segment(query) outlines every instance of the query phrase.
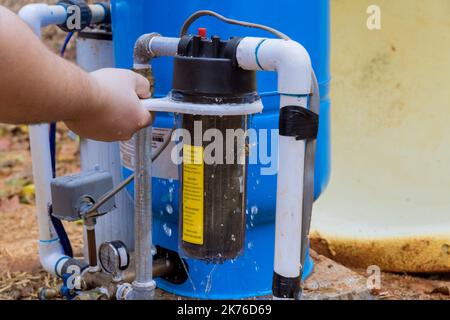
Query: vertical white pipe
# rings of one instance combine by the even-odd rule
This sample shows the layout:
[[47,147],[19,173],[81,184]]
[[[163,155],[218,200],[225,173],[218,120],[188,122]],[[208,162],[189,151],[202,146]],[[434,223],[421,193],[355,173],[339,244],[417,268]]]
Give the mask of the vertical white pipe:
[[[36,207],[38,214],[38,218],[39,236],[41,240],[52,240],[57,238],[49,217],[48,210],[51,203],[51,195],[50,182],[52,178],[52,169],[50,157],[49,132],[49,125],[45,124],[36,125],[30,126],[29,130],[33,172],[36,194]],[[47,140],[44,142],[43,136]]]
[[[52,177],[51,156],[50,152],[49,131],[49,124],[31,125],[29,132],[33,171],[33,175],[36,193],[36,205],[40,239],[39,244],[39,254],[41,263],[45,270],[50,273],[55,274],[61,269],[62,265],[69,258],[64,255],[62,246],[58,238],[50,221],[48,209],[51,202],[51,197],[50,184]],[[49,6],[45,4],[30,4],[21,9],[18,16],[31,27],[35,34],[39,37],[41,36],[41,28],[53,24],[60,24],[64,22],[66,18],[66,12],[63,6]]]
[[[302,249],[301,245],[302,239],[303,193],[304,189],[305,141],[299,141],[294,137],[279,135],[279,165],[277,181],[276,222],[274,264],[274,287],[279,291],[275,295],[279,298],[296,298],[300,291],[301,263]],[[309,54],[300,44],[290,40],[279,40],[247,37],[241,40],[237,50],[236,57],[241,68],[248,70],[259,70],[276,71],[278,75],[278,91],[281,97],[280,108],[295,106],[307,108],[307,96],[311,93],[312,69]]]
[[[297,141],[295,137],[288,137],[279,135],[279,157],[278,161],[279,165],[277,180],[276,217],[275,246],[275,251],[274,272],[286,278],[294,278],[299,276],[300,272],[302,228],[303,186],[305,147],[305,141]],[[306,106],[306,101],[302,102],[305,98],[299,99],[292,97],[282,96],[281,101],[281,106],[298,105]]]

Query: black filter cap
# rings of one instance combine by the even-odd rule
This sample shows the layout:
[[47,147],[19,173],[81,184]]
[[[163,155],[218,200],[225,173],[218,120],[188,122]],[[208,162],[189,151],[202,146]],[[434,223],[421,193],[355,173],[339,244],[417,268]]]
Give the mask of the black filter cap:
[[256,72],[242,69],[238,66],[236,59],[236,50],[242,38],[232,38],[226,41],[222,40],[218,36],[214,36],[210,39],[200,36],[184,36],[180,41],[178,49],[178,55],[174,60],[174,72],[172,92],[173,99],[185,102],[221,104],[232,103],[250,103],[260,99],[257,93],[256,76]]
[[[80,25],[74,28],[68,25],[69,20],[72,18],[69,13],[66,21],[62,24],[57,26],[65,32],[81,31],[82,30],[91,24],[92,17],[92,13],[88,5],[85,1],[81,0],[64,0],[58,2],[57,5],[63,6],[68,10],[72,6],[77,6],[80,10]],[[74,12],[71,14],[75,14]]]

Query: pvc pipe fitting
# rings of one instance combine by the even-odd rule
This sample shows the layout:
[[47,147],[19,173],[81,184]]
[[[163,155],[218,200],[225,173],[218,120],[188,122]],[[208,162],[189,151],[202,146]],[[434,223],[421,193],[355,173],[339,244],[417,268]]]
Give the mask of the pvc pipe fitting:
[[[308,214],[303,211],[304,190],[305,140],[299,140],[294,136],[279,134],[279,166],[277,180],[276,222],[275,241],[273,291],[274,297],[281,298],[298,299],[301,293],[301,258],[303,254],[302,245],[303,215]],[[305,48],[295,41],[290,40],[270,39],[247,37],[242,39],[238,46],[236,56],[239,66],[247,70],[261,70],[276,71],[278,75],[278,90],[281,96],[280,103],[280,110],[286,107],[308,108],[308,97],[311,93],[312,81],[312,69],[310,57]]]

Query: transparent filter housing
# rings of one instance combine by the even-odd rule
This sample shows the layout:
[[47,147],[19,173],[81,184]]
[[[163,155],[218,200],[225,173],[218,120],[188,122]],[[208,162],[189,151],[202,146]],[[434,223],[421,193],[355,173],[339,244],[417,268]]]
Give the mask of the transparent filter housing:
[[[183,142],[183,162],[180,166],[181,187],[180,206],[180,244],[183,254],[191,258],[198,259],[213,263],[222,263],[226,260],[236,258],[243,250],[245,238],[246,214],[247,157],[247,143],[245,135],[248,124],[248,116],[198,116],[181,114],[178,123],[194,137],[194,131],[197,135],[206,136],[212,131],[216,136],[210,142],[205,139],[192,139],[190,143]],[[223,136],[223,140],[217,136]]]

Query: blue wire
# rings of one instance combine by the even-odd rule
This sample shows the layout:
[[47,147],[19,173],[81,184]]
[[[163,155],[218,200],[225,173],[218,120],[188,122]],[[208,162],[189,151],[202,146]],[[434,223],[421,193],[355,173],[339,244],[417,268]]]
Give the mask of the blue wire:
[[66,37],[60,52],[61,57],[64,57],[64,55],[68,45],[74,34],[74,32],[69,32]]

